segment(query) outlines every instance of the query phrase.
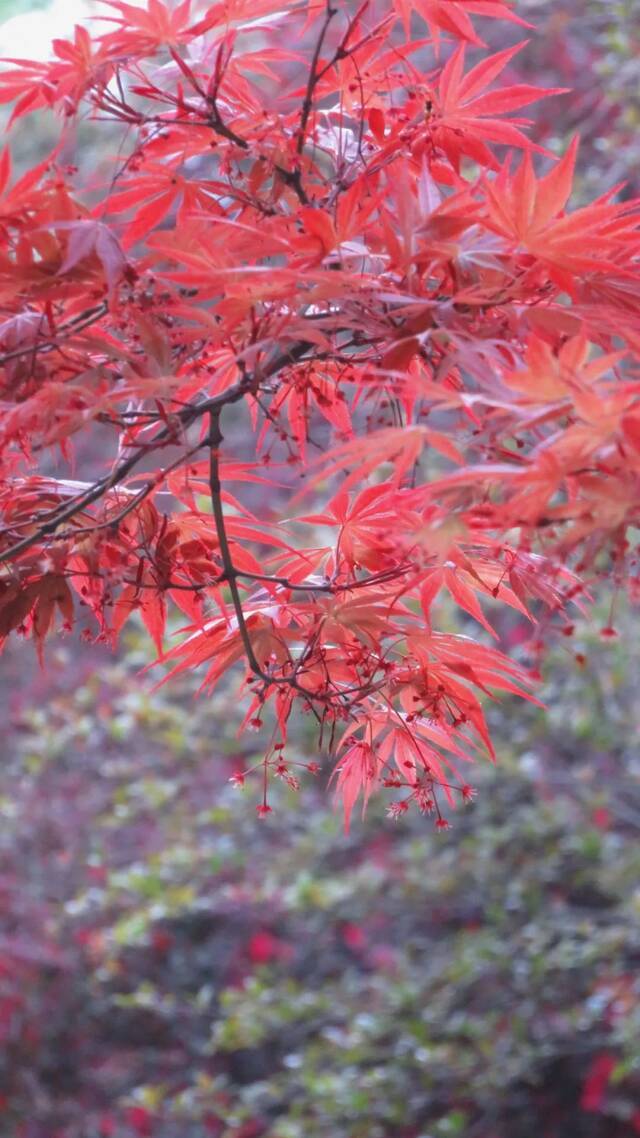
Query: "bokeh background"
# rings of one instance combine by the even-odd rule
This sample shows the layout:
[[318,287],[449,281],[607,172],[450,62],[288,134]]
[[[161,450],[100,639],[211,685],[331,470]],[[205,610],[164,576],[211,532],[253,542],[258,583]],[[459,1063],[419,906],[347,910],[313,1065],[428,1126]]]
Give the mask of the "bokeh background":
[[[48,649],[43,672],[28,647],[12,643],[0,662],[0,1135],[12,1138],[629,1138],[640,1133],[640,762],[637,708],[640,667],[637,609],[611,594],[577,620],[574,636],[552,643],[541,690],[548,711],[505,701],[490,708],[500,765],[477,770],[478,798],[441,834],[420,818],[391,823],[381,803],[345,838],[323,776],[296,796],[283,788],[267,821],[257,822],[251,788],[236,792],[227,779],[260,755],[260,736],[237,736],[241,712],[223,688],[212,698],[196,699],[197,676],[157,689],[140,670],[150,657],[148,641],[132,624],[117,658],[101,647],[62,640]],[[527,81],[573,89],[535,120],[535,138],[559,153],[577,130],[582,137],[576,201],[586,200],[623,181],[622,196],[640,194],[640,10],[637,0],[519,0],[518,11],[538,27],[512,70]],[[76,0],[34,4],[0,0],[0,55],[32,57],[98,6]],[[24,120],[11,143],[18,167],[40,160],[56,139],[55,123],[44,115]],[[82,123],[76,137],[78,163],[92,169],[106,159],[114,134]],[[296,743],[300,759],[316,758],[314,738],[302,718]],[[484,26],[493,48],[513,41],[514,28]],[[501,628],[506,647],[524,652],[522,627]],[[600,636],[613,623],[618,636]]]

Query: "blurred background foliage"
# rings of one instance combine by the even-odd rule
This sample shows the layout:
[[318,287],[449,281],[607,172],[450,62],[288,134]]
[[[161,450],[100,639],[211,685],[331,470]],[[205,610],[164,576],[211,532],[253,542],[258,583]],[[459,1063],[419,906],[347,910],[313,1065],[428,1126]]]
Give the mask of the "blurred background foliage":
[[[378,802],[346,838],[321,775],[296,797],[283,785],[266,822],[255,821],[256,788],[234,791],[228,778],[260,757],[261,737],[236,735],[242,712],[222,689],[213,698],[194,699],[197,676],[153,691],[153,677],[139,675],[151,649],[135,627],[118,659],[95,646],[62,640],[49,651],[44,673],[18,644],[0,660],[3,760],[0,775],[0,1132],[8,1138],[396,1138],[631,1138],[640,1131],[640,766],[636,704],[640,668],[636,612],[616,598],[606,598],[552,647],[541,691],[548,711],[507,701],[490,708],[500,765],[476,770],[477,799],[441,834],[419,818],[392,824]],[[517,65],[525,80],[572,87],[561,116],[535,121],[537,138],[558,153],[577,129],[583,137],[578,193],[584,199],[626,179],[626,195],[640,191],[640,22],[636,0],[521,0],[517,9],[539,27]],[[0,0],[0,49],[4,55],[30,55],[32,25],[15,24],[33,5]],[[43,116],[22,126],[14,144],[20,163],[36,161],[54,141],[54,126]],[[81,165],[94,169],[110,146],[110,137],[83,125]],[[42,35],[67,34],[75,9],[39,5]],[[302,719],[292,763],[317,758],[311,727]],[[505,624],[501,639],[517,655],[523,629]],[[613,602],[617,636],[602,638]]]

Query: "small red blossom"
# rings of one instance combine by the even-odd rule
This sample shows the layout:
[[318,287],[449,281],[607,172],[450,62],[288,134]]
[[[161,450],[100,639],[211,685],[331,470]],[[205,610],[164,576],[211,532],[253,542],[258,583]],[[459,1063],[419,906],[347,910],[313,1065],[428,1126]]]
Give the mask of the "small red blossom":
[[603,830],[607,830],[611,827],[612,819],[611,813],[607,807],[601,806],[593,809],[591,816],[591,820],[596,827]]
[[364,929],[359,925],[352,923],[345,923],[341,928],[341,936],[343,941],[352,951],[359,952],[363,950],[367,944],[367,938]]
[[153,1122],[153,1116],[151,1112],[144,1107],[135,1105],[127,1108],[125,1114],[127,1123],[140,1138],[148,1138],[152,1134]]
[[259,965],[269,963],[273,961],[290,959],[292,952],[292,946],[274,935],[267,930],[261,930],[252,935],[247,946],[247,953],[252,962]]
[[152,932],[151,943],[153,948],[159,955],[165,955],[172,947],[174,943],[174,937],[166,929],[157,929]]
[[387,815],[394,820],[397,820],[409,810],[409,803],[405,800],[400,800],[402,801],[392,802],[387,809]]
[[603,1106],[612,1073],[616,1065],[616,1057],[608,1053],[602,1053],[593,1059],[583,1085],[580,1102],[581,1109],[586,1112],[598,1112]]

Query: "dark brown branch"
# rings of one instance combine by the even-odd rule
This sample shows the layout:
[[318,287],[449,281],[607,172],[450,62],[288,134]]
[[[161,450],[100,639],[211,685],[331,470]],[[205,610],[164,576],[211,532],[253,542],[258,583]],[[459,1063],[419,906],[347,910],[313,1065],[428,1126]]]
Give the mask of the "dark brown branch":
[[[223,440],[220,425],[222,406],[210,411],[208,441],[210,455],[209,474],[210,497],[223,571],[219,578],[228,584],[239,633],[248,665],[252,672],[267,685],[287,685],[304,697],[313,712],[313,701],[328,703],[328,693],[311,693],[300,684],[298,676],[313,648],[309,643],[297,663],[292,662],[293,670],[290,675],[275,676],[263,670],[255,654],[245,617],[237,578],[244,576],[257,580],[275,580],[255,574],[248,574],[236,570],[226,529],[222,497],[222,487],[220,477],[220,447]],[[379,581],[407,572],[409,566],[382,572],[375,578]],[[338,592],[338,587],[329,583],[317,587],[319,591]],[[359,582],[344,586],[345,591],[372,583],[373,578],[368,581]],[[356,690],[362,693],[369,690],[370,684],[366,683]],[[315,586],[301,586],[305,591],[313,590]],[[287,581],[286,587],[296,588]],[[275,579],[279,583],[287,579]]]
[[314,584],[304,583],[294,583],[287,578],[275,575],[259,574],[235,570],[235,576],[261,583],[277,585],[290,591],[315,592],[325,592],[331,594],[356,590],[375,584],[380,584],[403,575],[410,571],[411,566],[405,565],[390,568],[362,579],[340,584],[330,581]]
[[58,541],[69,539],[99,531],[116,529],[121,522],[164,481],[167,475],[187,461],[203,447],[204,443],[200,443],[190,448],[162,470],[162,472],[145,482],[141,488],[135,492],[127,504],[119,511],[101,521],[88,526],[75,528],[52,536],[52,540]]
[[[228,125],[221,116],[217,103],[217,94],[218,88],[223,78],[226,65],[222,63],[221,47],[216,62],[216,85],[206,99],[209,110],[207,121],[208,125],[220,136],[231,142],[246,152],[251,149],[249,142]],[[277,163],[273,163],[273,168],[285,183],[292,188],[303,206],[310,202],[301,181],[301,174],[299,169],[291,170]],[[312,68],[312,75],[315,71],[315,61]]]
[[260,382],[276,374],[285,367],[297,363],[313,346],[308,341],[298,341],[257,368],[254,373],[243,374],[239,380],[225,391],[194,404],[188,404],[173,416],[173,424],[166,424],[152,440],[127,457],[108,474],[83,493],[73,498],[64,505],[45,515],[47,519],[31,534],[0,553],[0,564],[12,560],[25,550],[51,535],[65,522],[100,498],[128,475],[145,455],[161,446],[176,443],[177,427],[185,430],[206,414],[222,410],[226,406],[238,402],[258,387]]
[[[85,310],[76,317],[59,327],[59,333],[67,332],[76,333],[83,330],[105,315],[108,310],[106,302],[101,303]],[[0,355],[0,368],[12,360],[28,355],[33,355],[51,351],[61,346],[57,338],[34,343],[25,348],[18,348]]]
[[255,655],[245,619],[228,537],[226,530],[222,498],[222,490],[219,469],[219,449],[223,440],[220,427],[221,409],[210,411],[208,441],[210,455],[209,466],[209,480],[212,508],[225,579],[230,591],[234,610],[238,624],[238,628],[247,660],[252,672],[266,680],[270,679],[263,672]]
[[328,0],[324,20],[314,48],[305,95],[303,101],[296,147],[298,156],[302,155],[304,147],[308,122],[313,106],[314,92],[319,80],[318,65],[321,50],[331,22],[337,13],[338,9],[333,7],[330,0]]
[[[88,490],[81,495],[74,498],[52,516],[33,533],[0,554],[0,563],[11,560],[24,550],[52,534],[59,526],[103,496],[106,492],[119,483],[130,473],[146,454],[162,445],[168,445],[176,441],[176,428],[167,424],[151,442],[130,455],[124,460],[108,475],[98,481]],[[243,378],[223,393],[194,405],[190,404],[174,417],[185,429],[208,411],[240,400],[249,389],[250,384]]]

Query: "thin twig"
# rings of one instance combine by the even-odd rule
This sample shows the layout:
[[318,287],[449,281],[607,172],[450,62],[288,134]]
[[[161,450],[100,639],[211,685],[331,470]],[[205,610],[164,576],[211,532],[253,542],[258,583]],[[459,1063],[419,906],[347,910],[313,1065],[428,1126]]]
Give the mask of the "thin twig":
[[113,470],[82,494],[70,500],[66,505],[55,511],[31,534],[0,553],[0,563],[12,560],[25,550],[52,534],[62,524],[100,498],[130,473],[146,454],[162,445],[168,445],[176,441],[176,428],[179,424],[185,430],[204,415],[239,401],[263,380],[275,374],[284,367],[296,362],[313,346],[304,340],[279,353],[252,374],[243,374],[238,381],[223,392],[194,404],[188,404],[173,416],[174,424],[164,426],[151,442],[142,446],[119,463]]
[[262,678],[269,678],[264,675],[255,655],[245,620],[227,533],[222,502],[222,491],[219,467],[219,450],[222,440],[220,425],[221,408],[210,411],[208,441],[210,455],[209,472],[209,481],[212,509],[224,572],[224,577],[228,584],[238,624],[238,628],[249,667],[254,673]]
[[313,106],[314,93],[319,79],[318,64],[321,50],[331,22],[339,9],[333,7],[331,3],[327,2],[325,18],[322,25],[314,48],[306,90],[302,105],[296,149],[299,158],[302,154],[306,137],[306,129]]
[[[61,325],[58,330],[59,333],[67,332],[76,333],[81,331],[101,318],[109,310],[106,301],[101,303],[83,311],[65,324]],[[33,355],[48,352],[61,347],[57,338],[53,340],[44,340],[39,343],[32,344],[27,347],[15,349],[0,356],[0,367],[14,359],[27,355]]]

